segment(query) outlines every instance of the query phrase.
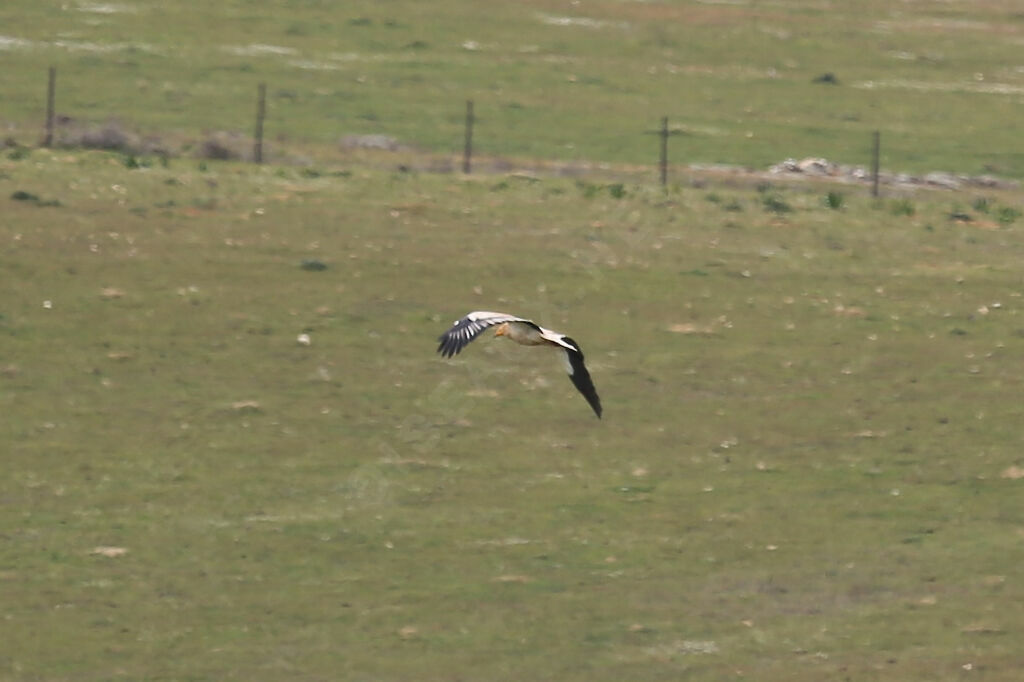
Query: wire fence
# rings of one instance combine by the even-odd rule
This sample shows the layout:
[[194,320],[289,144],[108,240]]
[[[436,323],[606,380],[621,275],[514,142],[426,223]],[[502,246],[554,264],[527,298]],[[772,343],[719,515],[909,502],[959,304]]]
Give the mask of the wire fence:
[[[251,157],[253,163],[260,164],[264,162],[265,129],[267,110],[267,84],[261,81],[257,86]],[[660,184],[664,187],[670,183],[669,139],[681,132],[671,129],[668,116],[663,116],[657,129],[648,132],[658,137],[656,168]],[[56,131],[57,68],[51,65],[48,70],[45,125],[42,146],[49,148],[57,143]],[[477,122],[474,101],[467,99],[465,106],[462,160],[462,174],[471,175],[473,168],[475,126]],[[881,164],[881,133],[877,130],[872,133],[870,177],[871,195],[878,198],[880,192]],[[212,150],[210,155],[216,157],[227,157],[228,153]],[[99,144],[95,146],[115,146],[112,141],[109,145]]]

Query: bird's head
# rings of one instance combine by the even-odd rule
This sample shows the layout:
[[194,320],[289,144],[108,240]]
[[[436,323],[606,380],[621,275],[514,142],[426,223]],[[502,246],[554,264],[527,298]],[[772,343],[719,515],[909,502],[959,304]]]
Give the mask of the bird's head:
[[506,322],[497,326],[494,335],[495,337],[504,336],[508,336],[508,323]]

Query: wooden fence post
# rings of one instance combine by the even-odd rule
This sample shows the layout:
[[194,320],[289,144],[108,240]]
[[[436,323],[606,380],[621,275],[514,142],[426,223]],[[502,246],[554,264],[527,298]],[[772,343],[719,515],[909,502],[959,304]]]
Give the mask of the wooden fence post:
[[253,157],[255,163],[260,164],[263,162],[263,140],[264,122],[266,107],[266,83],[259,83],[258,87],[257,108],[254,141],[254,148]]
[[466,104],[465,125],[465,133],[463,163],[463,173],[467,175],[471,173],[472,143],[474,116],[474,108],[472,100],[467,100]]
[[873,134],[872,172],[872,196],[876,199],[879,195],[880,155],[880,131],[875,130]]
[[55,103],[56,68],[50,65],[48,72],[47,105],[46,111],[45,134],[43,142],[43,146],[48,148],[52,146],[54,139]]

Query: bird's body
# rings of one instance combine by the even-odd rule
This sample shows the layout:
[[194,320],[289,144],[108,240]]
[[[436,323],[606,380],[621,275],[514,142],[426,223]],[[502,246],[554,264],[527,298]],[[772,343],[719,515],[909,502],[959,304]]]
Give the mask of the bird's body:
[[445,357],[453,357],[486,329],[496,326],[495,336],[504,336],[522,345],[533,346],[546,345],[561,351],[569,377],[600,419],[602,412],[602,407],[591,378],[584,364],[584,355],[576,342],[563,334],[544,328],[530,320],[512,315],[487,311],[474,311],[459,319],[439,339],[438,351]]

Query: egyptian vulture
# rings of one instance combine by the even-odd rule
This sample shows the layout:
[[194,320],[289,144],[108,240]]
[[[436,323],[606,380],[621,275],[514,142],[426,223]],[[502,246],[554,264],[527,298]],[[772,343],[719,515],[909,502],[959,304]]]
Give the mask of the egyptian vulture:
[[488,328],[496,326],[495,336],[503,336],[523,345],[532,346],[544,345],[561,351],[568,375],[574,385],[584,397],[599,419],[602,413],[601,403],[589,373],[584,364],[584,355],[578,344],[572,339],[558,332],[546,329],[527,319],[502,313],[475,310],[455,322],[439,339],[440,343],[437,350],[444,357],[452,357]]

